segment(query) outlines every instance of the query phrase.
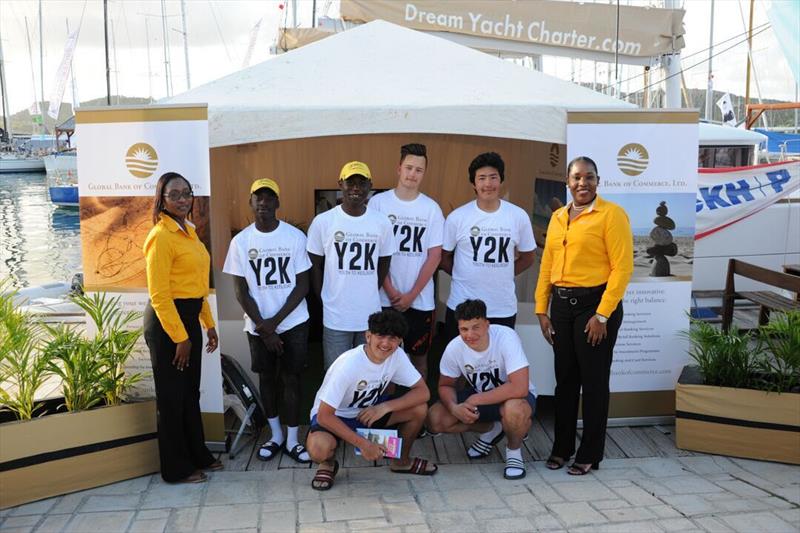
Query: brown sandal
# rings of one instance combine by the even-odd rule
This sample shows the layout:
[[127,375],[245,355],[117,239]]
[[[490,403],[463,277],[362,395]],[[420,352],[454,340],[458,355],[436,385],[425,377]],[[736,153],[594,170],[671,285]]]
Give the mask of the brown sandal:
[[212,463],[204,468],[203,470],[208,471],[219,471],[224,469],[224,464],[219,460],[217,460]]
[[208,477],[201,471],[197,470],[190,475],[178,481],[174,482],[176,484],[189,484],[202,483],[207,481]]
[[580,463],[573,462],[573,464],[569,466],[567,472],[569,475],[580,476],[586,475],[592,470],[599,470],[599,463],[580,464]]
[[547,460],[545,464],[546,468],[553,470],[557,470],[562,468],[566,464],[566,460],[562,458],[557,456],[551,455]]
[[[415,457],[409,467],[401,469],[390,468],[391,472],[399,474],[410,474],[426,476],[434,475],[438,471],[438,467],[436,464],[430,463],[427,460]],[[434,467],[429,470],[428,466],[430,464]]]
[[311,483],[312,489],[320,491],[326,491],[333,487],[335,481],[335,477],[339,468],[338,460],[334,460],[333,469],[324,468],[320,465]]

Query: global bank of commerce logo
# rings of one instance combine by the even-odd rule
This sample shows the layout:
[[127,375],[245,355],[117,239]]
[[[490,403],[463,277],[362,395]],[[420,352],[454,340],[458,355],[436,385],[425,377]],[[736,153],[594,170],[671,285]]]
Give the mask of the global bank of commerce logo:
[[636,143],[628,143],[619,150],[617,157],[617,161],[620,171],[629,176],[637,176],[645,171],[649,163],[649,153],[643,145]]
[[132,145],[127,151],[125,159],[126,166],[131,174],[135,177],[143,179],[151,177],[158,167],[158,157],[155,149],[151,145],[141,142]]

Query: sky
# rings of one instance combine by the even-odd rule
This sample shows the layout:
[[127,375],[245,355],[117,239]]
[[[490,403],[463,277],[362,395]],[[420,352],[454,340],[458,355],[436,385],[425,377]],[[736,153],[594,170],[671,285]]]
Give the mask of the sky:
[[[255,24],[262,19],[250,65],[269,59],[271,47],[281,25],[292,25],[291,1],[267,0],[185,0],[189,49],[189,71],[193,88],[241,69]],[[109,34],[112,76],[112,94],[159,98],[167,95],[160,0],[109,0]],[[73,66],[80,101],[106,96],[103,38],[103,0],[42,0],[43,30],[44,96],[49,101],[67,34],[67,23],[73,32],[80,23],[81,30]],[[28,108],[40,94],[38,4],[37,0],[0,0],[0,27],[11,113]],[[795,100],[796,87],[788,66],[771,31],[767,30],[753,37],[753,56],[762,98]],[[710,0],[684,0],[687,47],[682,51],[687,87],[705,89],[708,75],[707,63],[687,68],[706,59],[709,40]],[[167,0],[165,4],[172,77],[172,93],[177,94],[187,89],[181,20],[181,1]],[[741,45],[713,59],[715,89],[744,95],[746,44]],[[716,0],[714,42],[720,42],[744,33],[742,13],[747,20],[749,0]],[[543,71],[562,78],[591,82],[596,76],[593,62],[546,57]],[[621,76],[624,92],[641,89],[641,67],[625,67]],[[310,26],[312,0],[297,0],[298,25]],[[317,0],[317,14],[338,17],[338,0]],[[767,0],[755,0],[754,28],[766,23]],[[621,0],[621,4],[662,6],[662,0]],[[73,100],[69,84],[63,97],[66,103]],[[603,80],[607,66],[601,64],[599,69]],[[752,84],[751,94],[757,98],[759,90]],[[741,37],[727,42],[722,47],[741,41]],[[30,35],[30,54],[26,35]]]

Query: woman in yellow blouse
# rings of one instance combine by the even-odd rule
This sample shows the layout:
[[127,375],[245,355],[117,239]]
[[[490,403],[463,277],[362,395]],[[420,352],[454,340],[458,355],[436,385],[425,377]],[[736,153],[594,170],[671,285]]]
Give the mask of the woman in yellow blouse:
[[579,397],[583,391],[583,433],[580,446],[567,473],[574,475],[586,475],[592,468],[597,469],[603,457],[608,413],[610,369],[618,330],[623,318],[622,300],[633,269],[633,239],[628,216],[620,206],[604,200],[596,194],[599,178],[596,163],[588,157],[579,157],[568,163],[567,182],[573,201],[554,212],[549,223],[536,292],[536,312],[544,338],[553,346],[556,381],[555,398],[555,436],[551,455],[546,464],[549,469],[560,469],[574,453]]
[[215,351],[218,341],[215,326],[206,297],[209,292],[210,255],[197,235],[194,226],[187,218],[192,213],[193,193],[189,182],[178,173],[170,172],[161,176],[157,183],[153,211],[154,226],[146,238],[144,248],[148,288],[150,299],[144,314],[144,335],[150,352],[156,390],[158,413],[158,437],[162,478],[168,482],[198,483],[207,479],[202,470],[220,470],[223,464],[216,460],[206,447],[199,406],[202,352],[201,323],[207,330],[207,352]]

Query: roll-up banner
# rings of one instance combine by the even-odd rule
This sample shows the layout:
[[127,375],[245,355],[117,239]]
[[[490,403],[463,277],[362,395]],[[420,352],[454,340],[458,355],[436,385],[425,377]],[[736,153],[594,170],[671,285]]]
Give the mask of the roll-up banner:
[[674,388],[682,368],[688,361],[688,340],[680,333],[689,327],[697,186],[698,112],[684,110],[585,111],[568,113],[567,140],[568,160],[586,155],[597,163],[600,179],[598,190],[600,196],[621,206],[629,216],[634,239],[634,272],[623,300],[624,318],[617,340],[611,372],[611,398],[610,416],[623,417],[661,416],[674,414]]
[[[76,109],[76,127],[81,139],[77,160],[80,203],[80,219],[85,292],[104,292],[113,297],[120,297],[124,309],[143,312],[148,300],[143,243],[153,225],[152,218],[155,186],[160,176],[169,171],[177,172],[189,180],[194,192],[193,219],[198,235],[210,252],[210,180],[207,105],[88,108]],[[203,355],[200,403],[206,439],[214,449],[225,441],[224,431],[220,347],[213,353]],[[143,372],[147,377],[131,392],[134,398],[153,398],[155,393],[148,350],[142,337],[128,368],[128,372]],[[212,278],[212,290],[208,300],[216,321],[217,307]]]

